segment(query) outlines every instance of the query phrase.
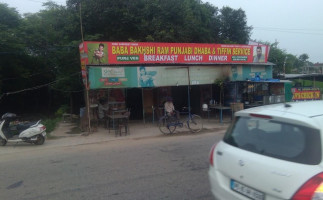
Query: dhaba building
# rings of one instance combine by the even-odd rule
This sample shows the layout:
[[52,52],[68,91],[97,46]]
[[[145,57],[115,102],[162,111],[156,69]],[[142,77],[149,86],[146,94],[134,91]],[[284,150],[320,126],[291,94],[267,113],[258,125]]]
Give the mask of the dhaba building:
[[241,45],[186,43],[156,43],[134,42],[101,42],[85,41],[79,45],[83,81],[88,92],[88,99],[89,105],[98,103],[101,98],[106,99],[111,108],[127,108],[131,110],[131,119],[141,119],[148,120],[155,119],[162,114],[162,108],[166,97],[172,96],[176,110],[183,109],[189,105],[193,113],[200,113],[203,104],[213,103],[217,104],[228,105],[235,102],[244,104],[245,107],[284,101],[285,83],[278,80],[273,79],[272,74],[274,63],[267,62],[269,47],[265,45]]

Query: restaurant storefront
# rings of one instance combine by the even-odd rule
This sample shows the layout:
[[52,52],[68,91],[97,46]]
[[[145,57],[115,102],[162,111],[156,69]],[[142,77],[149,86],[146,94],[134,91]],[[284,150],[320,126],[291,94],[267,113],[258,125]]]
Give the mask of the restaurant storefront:
[[[267,84],[260,86],[250,86],[249,81],[271,80],[273,63],[267,63],[268,51],[268,46],[262,45],[264,60],[253,62],[257,46],[253,45],[196,44],[184,43],[147,43],[125,42],[85,42],[80,44],[81,66],[84,84],[89,92],[89,104],[97,102],[101,98],[106,99],[112,108],[121,108],[125,107],[131,109],[131,119],[140,119],[153,118],[162,115],[160,109],[167,96],[173,96],[175,107],[179,110],[190,105],[192,112],[199,113],[204,103],[208,103],[213,100],[223,104],[228,104],[232,102],[252,102],[258,100],[256,96],[251,100],[251,91],[260,93],[270,88]],[[243,96],[246,89],[248,97]],[[223,85],[216,84],[220,81],[224,83]]]
[[240,102],[244,104],[244,108],[248,108],[253,107],[270,104],[285,102],[286,101],[285,94],[288,87],[290,89],[291,82],[284,82],[273,79],[268,80],[250,81],[237,81],[228,83],[225,92],[225,96],[226,104],[233,102]]

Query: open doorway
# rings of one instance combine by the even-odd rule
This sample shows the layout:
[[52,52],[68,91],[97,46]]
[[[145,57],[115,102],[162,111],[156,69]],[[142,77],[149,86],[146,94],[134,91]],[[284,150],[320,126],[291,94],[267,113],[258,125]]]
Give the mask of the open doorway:
[[143,111],[142,100],[142,93],[141,88],[130,88],[132,89],[127,89],[127,108],[129,108],[131,113],[130,118],[131,119],[137,119],[135,120],[143,119],[143,114],[142,109]]

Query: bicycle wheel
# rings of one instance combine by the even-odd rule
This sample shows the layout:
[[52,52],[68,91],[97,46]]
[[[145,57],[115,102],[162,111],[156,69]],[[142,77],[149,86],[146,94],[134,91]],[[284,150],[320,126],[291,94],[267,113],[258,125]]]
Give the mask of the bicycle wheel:
[[162,117],[159,121],[159,130],[164,134],[169,134],[174,132],[176,128],[176,123],[175,118],[166,116],[167,117]]
[[201,117],[197,115],[193,114],[195,115],[191,115],[190,119],[188,121],[188,125],[190,130],[195,133],[201,131],[203,127],[203,122]]

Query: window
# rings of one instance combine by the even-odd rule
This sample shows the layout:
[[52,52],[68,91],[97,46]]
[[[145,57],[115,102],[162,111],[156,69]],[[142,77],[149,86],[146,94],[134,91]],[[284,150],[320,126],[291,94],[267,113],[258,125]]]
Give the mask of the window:
[[248,117],[238,117],[235,122],[228,130],[224,138],[224,142],[239,148],[263,155],[276,158],[299,163],[315,165],[321,162],[321,142],[319,130],[293,124],[285,123],[280,121],[276,121],[272,119],[267,119]]

